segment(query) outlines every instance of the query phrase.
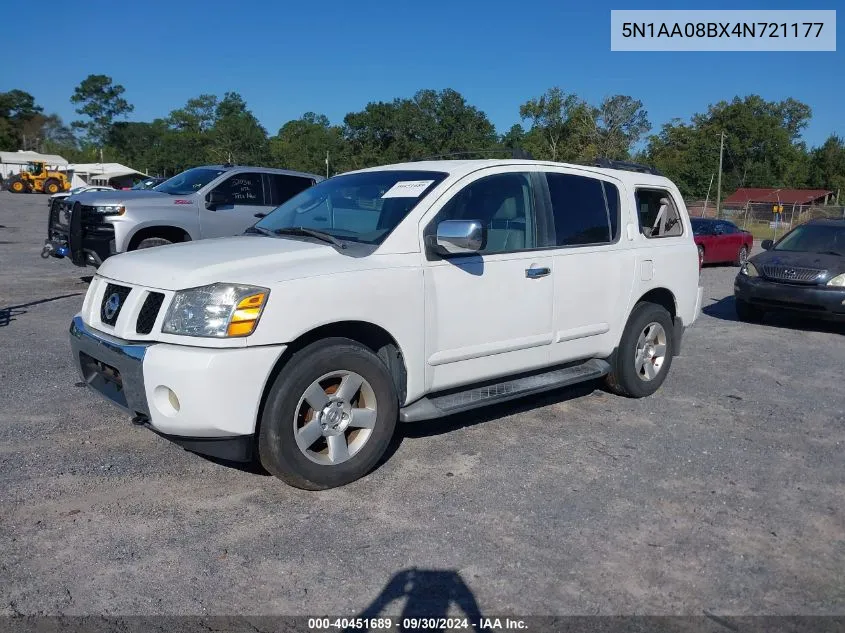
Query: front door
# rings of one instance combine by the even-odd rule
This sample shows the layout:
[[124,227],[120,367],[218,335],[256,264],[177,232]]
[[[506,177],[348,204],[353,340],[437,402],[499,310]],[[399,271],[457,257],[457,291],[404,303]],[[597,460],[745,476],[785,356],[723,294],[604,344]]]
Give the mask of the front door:
[[265,200],[265,189],[261,173],[241,172],[231,175],[213,189],[224,196],[225,203],[210,209],[206,208],[205,200],[200,200],[200,221],[202,238],[222,237],[239,235],[258,221],[256,213],[267,213],[274,207]]
[[436,234],[437,224],[444,220],[480,220],[487,230],[487,243],[479,254],[440,258],[429,253],[425,270],[426,314],[426,373],[429,390],[438,390],[515,373],[548,364],[549,346],[553,336],[552,311],[554,284],[553,258],[548,251],[538,249],[544,238],[538,228],[533,174],[510,172],[477,177],[458,191],[425,227],[426,242]]

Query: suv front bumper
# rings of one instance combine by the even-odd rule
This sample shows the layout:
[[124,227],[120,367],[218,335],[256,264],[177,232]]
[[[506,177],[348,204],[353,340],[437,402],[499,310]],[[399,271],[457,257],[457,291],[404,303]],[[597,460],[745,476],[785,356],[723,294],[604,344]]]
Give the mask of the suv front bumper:
[[249,461],[252,457],[253,440],[259,408],[265,385],[285,346],[266,346],[247,348],[204,348],[171,344],[125,341],[86,326],[80,316],[75,316],[70,327],[70,341],[74,362],[85,383],[93,390],[133,416],[133,422],[142,425],[191,451],[234,461]]

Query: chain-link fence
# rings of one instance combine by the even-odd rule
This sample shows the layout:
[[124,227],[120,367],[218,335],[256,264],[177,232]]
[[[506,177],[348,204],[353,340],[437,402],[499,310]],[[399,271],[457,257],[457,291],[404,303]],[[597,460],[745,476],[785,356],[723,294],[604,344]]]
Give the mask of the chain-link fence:
[[734,207],[722,208],[717,217],[715,205],[711,204],[705,205],[700,201],[689,201],[687,205],[690,217],[718,218],[729,220],[741,228],[750,232],[758,239],[777,239],[795,226],[817,218],[845,218],[845,206],[833,205],[810,205],[762,203],[749,203],[742,207]]

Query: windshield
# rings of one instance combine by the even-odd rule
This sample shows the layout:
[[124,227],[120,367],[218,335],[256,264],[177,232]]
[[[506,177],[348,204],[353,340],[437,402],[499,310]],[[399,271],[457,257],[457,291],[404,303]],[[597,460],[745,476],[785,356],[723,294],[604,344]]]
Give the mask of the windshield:
[[156,180],[152,179],[148,179],[137,182],[132,188],[134,190],[144,190],[149,189],[154,187]]
[[786,251],[794,251],[818,253],[836,253],[845,254],[845,226],[835,226],[815,224],[808,224],[797,227],[774,245],[773,250]]
[[255,225],[259,229],[271,232],[292,228],[302,228],[320,231],[340,239],[371,244],[380,244],[405,217],[447,174],[441,172],[383,170],[337,176],[324,181],[306,190],[284,203]]
[[173,195],[189,195],[194,193],[225,172],[223,169],[203,168],[192,168],[177,175],[165,181],[153,189],[157,191]]

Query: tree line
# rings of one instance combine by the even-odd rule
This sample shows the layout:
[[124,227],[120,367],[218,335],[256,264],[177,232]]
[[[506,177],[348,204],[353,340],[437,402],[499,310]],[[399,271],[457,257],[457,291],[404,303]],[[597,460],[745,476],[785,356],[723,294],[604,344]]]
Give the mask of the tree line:
[[125,97],[125,88],[106,75],[90,75],[77,86],[70,98],[80,117],[68,126],[55,114],[45,114],[32,95],[18,89],[0,93],[0,150],[27,149],[60,154],[72,162],[98,162],[101,152],[105,161],[124,163],[153,174],[170,175],[199,164],[228,162],[282,167],[325,174],[328,153],[330,174],[376,165],[436,156],[505,157],[517,149],[539,159],[587,164],[599,157],[627,159],[654,165],[674,181],[688,198],[716,197],[714,173],[718,170],[720,137],[724,131],[723,196],[740,186],[845,189],[845,140],[833,134],[819,147],[809,148],[800,136],[813,115],[808,105],[791,98],[774,103],[754,94],[713,104],[687,121],[674,118],[649,135],[652,127],[641,101],[626,95],[613,95],[594,105],[555,86],[520,105],[517,123],[500,135],[485,113],[454,90],[421,90],[412,96],[367,104],[361,111],[348,113],[339,125],[312,111],[284,124],[275,135],[269,135],[237,92],[199,95],[165,116],[146,123],[125,121],[134,108]]

